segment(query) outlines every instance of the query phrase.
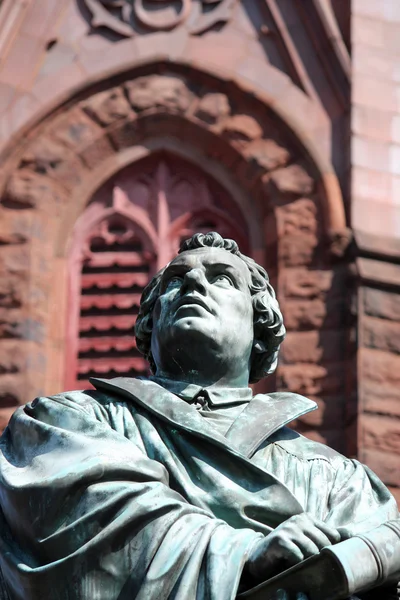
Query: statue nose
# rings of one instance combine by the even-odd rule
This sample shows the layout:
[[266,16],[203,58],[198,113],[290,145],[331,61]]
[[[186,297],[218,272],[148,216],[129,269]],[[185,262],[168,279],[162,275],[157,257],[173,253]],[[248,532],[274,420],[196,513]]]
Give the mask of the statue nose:
[[181,293],[182,295],[191,291],[195,290],[204,295],[206,291],[206,279],[204,273],[199,269],[192,269],[186,273],[181,287]]

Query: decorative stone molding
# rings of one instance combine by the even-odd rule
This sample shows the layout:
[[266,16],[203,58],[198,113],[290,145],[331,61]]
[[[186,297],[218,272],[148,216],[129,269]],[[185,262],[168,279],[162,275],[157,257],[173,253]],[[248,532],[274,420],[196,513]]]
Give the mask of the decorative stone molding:
[[232,8],[237,0],[203,0],[196,2],[192,0],[179,0],[179,7],[175,8],[177,3],[167,0],[84,0],[85,3],[92,15],[91,24],[93,28],[105,27],[124,37],[131,37],[135,35],[138,27],[150,31],[166,31],[174,29],[182,25],[186,26],[190,34],[197,35],[203,33],[218,23],[226,23],[231,18]]

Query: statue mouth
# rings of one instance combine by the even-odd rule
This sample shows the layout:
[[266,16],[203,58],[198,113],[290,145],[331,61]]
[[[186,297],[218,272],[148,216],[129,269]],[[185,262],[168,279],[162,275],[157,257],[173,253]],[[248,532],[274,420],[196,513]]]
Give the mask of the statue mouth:
[[201,298],[190,296],[183,296],[179,301],[177,304],[176,312],[177,311],[182,307],[187,306],[199,306],[206,310],[207,312],[212,313],[211,309],[209,307]]

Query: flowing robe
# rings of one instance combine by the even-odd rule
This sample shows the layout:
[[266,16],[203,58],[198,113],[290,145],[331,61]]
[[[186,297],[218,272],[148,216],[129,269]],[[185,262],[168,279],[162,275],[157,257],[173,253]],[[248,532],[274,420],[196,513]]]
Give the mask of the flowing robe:
[[294,394],[256,395],[223,436],[215,430],[194,408],[152,381],[121,378],[111,381],[93,380],[98,390],[66,393],[48,398],[39,398],[15,412],[0,441],[0,564],[11,600],[232,600],[237,594],[242,570],[253,543],[291,516],[306,511],[335,527],[344,527],[356,534],[399,516],[395,502],[381,481],[367,468],[322,445],[303,438],[284,425],[315,408],[314,402]]

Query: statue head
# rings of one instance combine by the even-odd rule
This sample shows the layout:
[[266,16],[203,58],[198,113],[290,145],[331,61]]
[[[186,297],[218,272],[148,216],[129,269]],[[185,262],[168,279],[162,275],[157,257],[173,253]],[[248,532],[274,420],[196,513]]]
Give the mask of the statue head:
[[206,234],[199,233],[182,243],[178,255],[167,266],[154,276],[143,292],[140,309],[135,328],[137,347],[149,361],[152,371],[157,374],[161,370],[162,354],[161,350],[184,371],[183,363],[190,369],[191,359],[197,364],[197,370],[201,370],[205,362],[213,364],[225,361],[237,362],[243,371],[243,365],[248,365],[247,382],[255,382],[275,371],[279,348],[285,334],[282,315],[266,271],[252,259],[242,254],[235,241],[223,238],[216,232]]

